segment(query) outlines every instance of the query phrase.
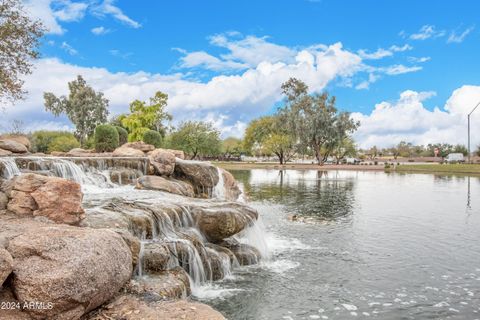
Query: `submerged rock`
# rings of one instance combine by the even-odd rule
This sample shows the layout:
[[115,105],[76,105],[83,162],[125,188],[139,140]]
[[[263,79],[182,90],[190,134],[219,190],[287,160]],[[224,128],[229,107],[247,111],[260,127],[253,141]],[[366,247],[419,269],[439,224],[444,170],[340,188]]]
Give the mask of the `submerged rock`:
[[162,177],[156,176],[144,176],[137,179],[136,189],[143,189],[163,191],[176,194],[192,197],[195,195],[192,185],[186,182],[174,179],[167,179]]
[[27,147],[23,144],[14,140],[10,139],[0,139],[0,149],[6,150],[15,153],[27,153],[28,151]]
[[16,219],[3,217],[0,221],[0,236],[9,240],[6,249],[13,258],[13,277],[10,285],[16,297],[20,303],[37,302],[52,303],[51,307],[27,310],[34,318],[65,319],[77,319],[85,313],[99,306],[111,298],[129,280],[132,273],[132,257],[129,249],[120,236],[113,231],[82,228],[64,225],[47,224],[30,219]]
[[148,158],[149,156],[150,163],[154,168],[155,174],[162,176],[169,176],[173,174],[175,166],[175,154],[167,150],[163,149],[156,149],[148,153]]
[[31,173],[27,173],[13,178],[2,185],[8,197],[7,209],[12,212],[20,216],[44,216],[57,223],[78,224],[84,217],[84,211],[82,207],[82,201],[83,195],[79,184],[75,182],[61,178],[45,176]]
[[160,301],[148,302],[134,295],[123,295],[118,297],[107,305],[89,316],[87,320],[103,320],[107,319],[112,320],[186,320],[226,320],[223,316],[209,306],[196,302],[190,302],[186,300],[170,301]]

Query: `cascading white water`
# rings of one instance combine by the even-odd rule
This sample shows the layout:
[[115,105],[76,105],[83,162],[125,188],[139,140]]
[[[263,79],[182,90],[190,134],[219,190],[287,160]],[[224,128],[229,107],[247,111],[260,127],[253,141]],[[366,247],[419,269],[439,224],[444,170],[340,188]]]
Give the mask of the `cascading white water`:
[[231,261],[230,256],[223,252],[219,252],[215,250],[212,248],[206,247],[207,252],[208,252],[216,257],[220,263],[221,272],[224,278],[226,278],[231,277],[232,273],[232,265]]
[[226,189],[225,187],[223,174],[220,168],[217,168],[218,178],[218,182],[213,189],[212,193],[212,197],[215,198],[223,200],[226,198]]
[[[187,271],[193,290],[202,290],[201,287],[213,280],[212,266],[210,257],[214,256],[221,264],[220,268],[223,277],[230,277],[234,268],[239,267],[239,263],[224,252],[219,251],[204,245],[208,242],[196,225],[189,207],[176,204],[169,212],[131,208],[130,213],[139,209],[139,215],[145,216],[146,210],[153,230],[133,230],[135,235],[141,240],[139,256],[135,274],[140,277],[145,276],[144,249],[149,242],[161,242],[167,244],[171,253],[168,263],[169,269],[179,265]],[[19,167],[31,169],[27,171],[45,171],[41,174],[49,174],[78,182],[87,196],[108,193],[105,188],[120,187],[110,181],[112,163],[109,158],[105,161],[100,159],[90,160],[78,159],[74,160],[49,157],[18,157],[18,164],[14,158],[0,158],[1,163],[4,167],[3,174],[7,179],[22,173]],[[258,248],[264,257],[268,257],[268,250],[262,238],[262,226],[252,220],[250,227],[236,237],[240,242],[252,245]],[[221,170],[217,168],[218,176],[218,182],[215,187],[208,190],[214,199],[224,200],[226,195],[224,177]],[[146,165],[138,163],[138,170],[145,171]],[[117,192],[122,188],[116,188]],[[218,268],[218,263],[214,266]]]
[[247,244],[254,247],[258,249],[260,253],[262,258],[267,259],[270,257],[270,252],[269,248],[265,239],[265,228],[263,223],[260,216],[257,220],[250,220],[249,227],[245,229],[241,232],[233,237],[236,240],[241,243]]
[[11,158],[4,157],[0,158],[0,164],[1,162],[4,168],[3,173],[3,177],[6,179],[10,179],[17,175],[20,175],[21,173],[14,159],[12,158]]

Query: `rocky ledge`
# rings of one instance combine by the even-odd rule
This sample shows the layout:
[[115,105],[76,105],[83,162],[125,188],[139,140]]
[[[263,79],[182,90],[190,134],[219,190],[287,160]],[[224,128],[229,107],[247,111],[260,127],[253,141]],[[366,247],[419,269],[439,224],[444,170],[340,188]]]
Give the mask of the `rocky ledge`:
[[[27,163],[39,161],[38,158],[15,160],[19,164],[28,165],[31,169],[4,181],[0,188],[0,301],[12,307],[8,310],[0,310],[0,319],[225,319],[222,315],[208,306],[190,301],[189,297],[196,286],[228,276],[234,266],[257,263],[261,256],[257,249],[239,241],[243,232],[255,223],[259,214],[245,204],[234,201],[241,193],[232,175],[207,163],[181,160],[178,152],[135,145],[121,147],[140,151],[149,161],[147,170],[139,173],[139,177],[131,180],[138,190],[132,188],[129,197],[116,197],[93,203],[84,201],[81,185],[69,176],[69,180],[57,176],[68,173],[69,166],[77,166],[74,162],[61,159],[62,170],[55,171],[59,166],[55,159],[48,158],[50,165],[33,166]],[[92,171],[85,164],[73,171]],[[134,192],[147,193],[148,197],[136,197]],[[83,157],[83,163],[91,161],[96,158]],[[108,167],[109,172],[124,169]]]

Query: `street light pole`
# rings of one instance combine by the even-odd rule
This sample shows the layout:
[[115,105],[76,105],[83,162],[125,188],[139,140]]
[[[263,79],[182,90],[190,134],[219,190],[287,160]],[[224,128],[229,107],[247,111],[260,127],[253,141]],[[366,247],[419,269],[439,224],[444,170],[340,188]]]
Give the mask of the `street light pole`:
[[471,161],[470,157],[471,157],[470,140],[470,117],[471,115],[476,109],[480,104],[480,101],[472,110],[468,115],[468,148],[468,163],[472,162]]

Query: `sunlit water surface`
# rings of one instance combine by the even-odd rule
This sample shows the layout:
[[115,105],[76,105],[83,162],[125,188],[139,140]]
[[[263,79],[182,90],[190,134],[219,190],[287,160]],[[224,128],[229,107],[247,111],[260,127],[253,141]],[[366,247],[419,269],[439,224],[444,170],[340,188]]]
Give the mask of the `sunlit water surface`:
[[[258,266],[244,267],[236,271],[232,277],[207,288],[199,300],[213,306],[231,319],[480,319],[480,178],[425,175],[403,175],[378,172],[338,172],[255,170],[231,171],[242,184],[252,206],[259,211],[264,224],[271,257]],[[293,213],[305,218],[303,222],[288,221],[287,217]]]

